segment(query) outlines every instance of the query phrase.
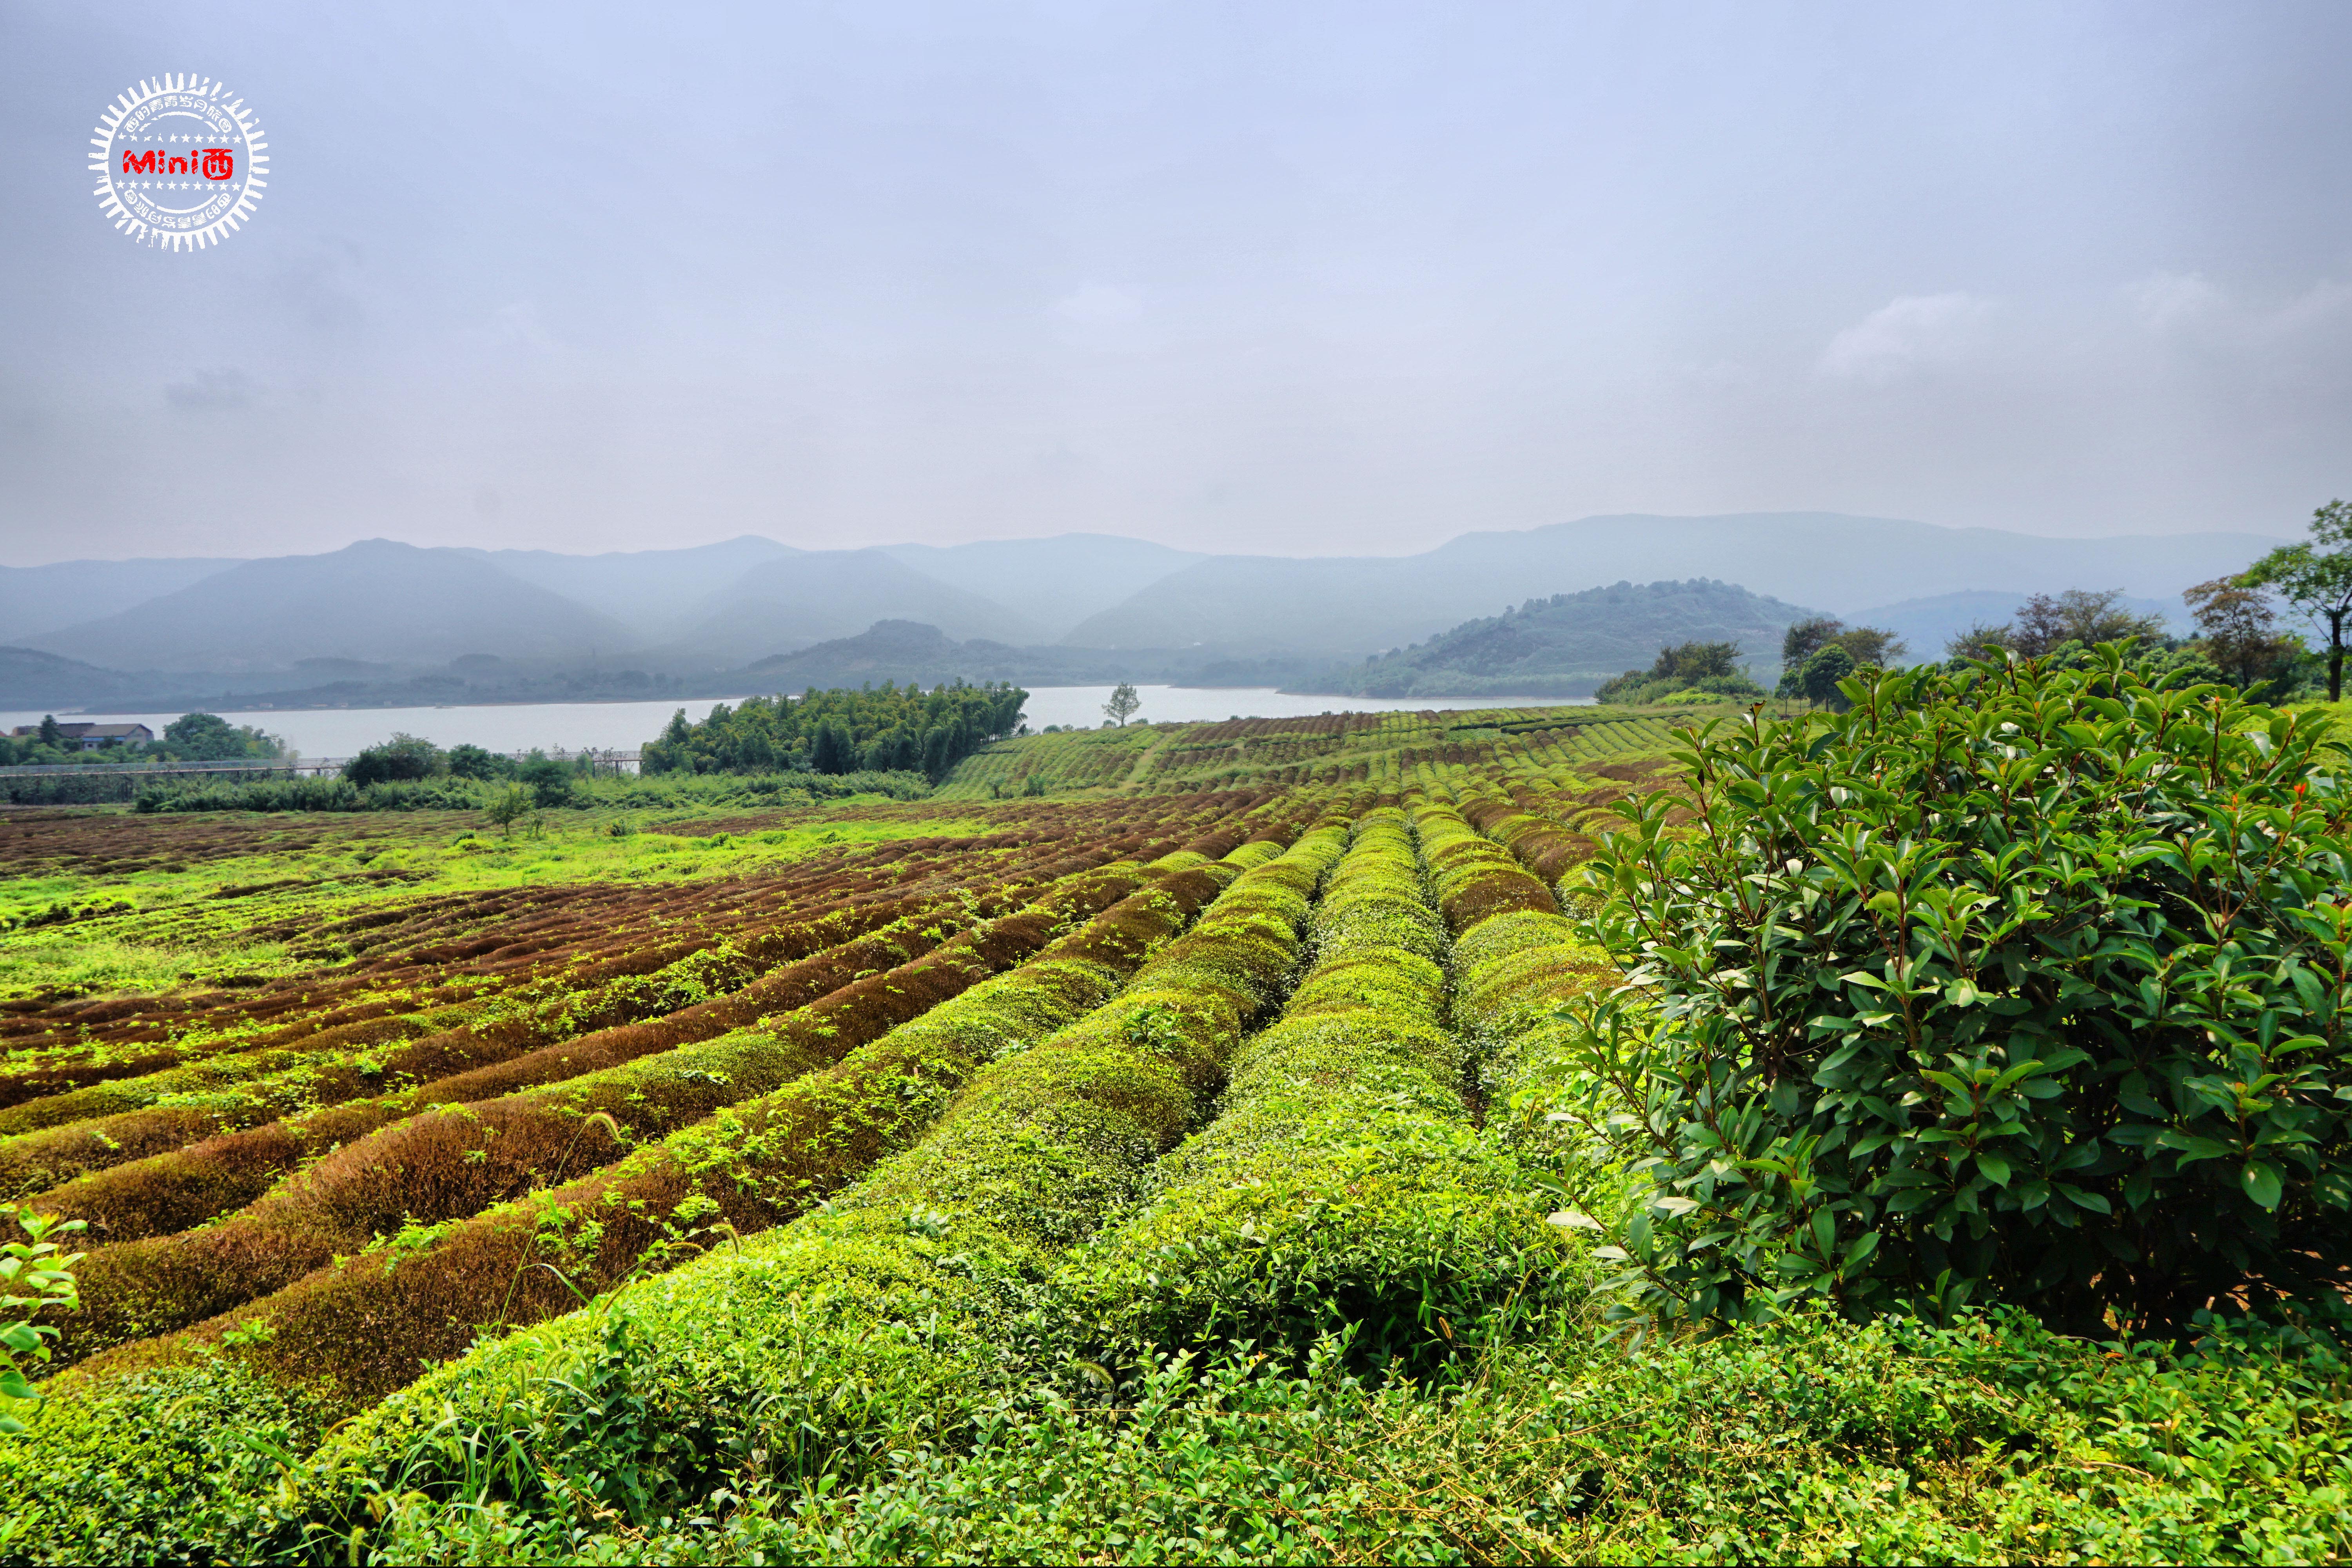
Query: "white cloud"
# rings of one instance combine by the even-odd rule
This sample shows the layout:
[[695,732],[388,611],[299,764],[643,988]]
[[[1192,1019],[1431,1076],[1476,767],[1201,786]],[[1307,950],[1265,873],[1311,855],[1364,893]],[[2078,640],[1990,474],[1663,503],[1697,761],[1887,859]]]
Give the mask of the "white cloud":
[[2200,273],[2158,272],[2126,287],[2126,298],[2141,321],[2152,330],[2160,331],[2211,317],[2226,306],[2226,296]]
[[2352,322],[2352,284],[2322,279],[2297,296],[2267,307],[2230,293],[2196,273],[2158,272],[2125,287],[2124,295],[2145,327],[2158,334],[2198,333],[2210,342],[2269,349],[2309,345],[2315,337]]
[[1974,354],[1993,309],[1990,301],[1961,291],[1932,295],[1898,297],[1855,325],[1840,331],[1830,342],[1820,363],[1822,373],[1837,379],[1884,383],[1917,369],[1961,361]]

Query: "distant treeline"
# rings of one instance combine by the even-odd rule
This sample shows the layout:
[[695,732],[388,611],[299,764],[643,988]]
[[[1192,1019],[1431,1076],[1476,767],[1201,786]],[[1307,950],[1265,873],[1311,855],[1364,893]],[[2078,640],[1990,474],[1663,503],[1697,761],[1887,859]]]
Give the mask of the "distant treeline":
[[864,772],[916,772],[936,784],[961,760],[989,742],[1013,732],[1028,692],[1009,683],[966,684],[953,681],[924,692],[918,685],[810,690],[800,698],[753,698],[734,708],[719,703],[701,723],[689,722],[680,709],[662,735],[643,748],[641,768],[646,774],[796,772],[838,774]]
[[[141,762],[263,760],[283,759],[289,752],[283,741],[250,726],[234,726],[214,713],[196,711],[186,713],[165,727],[162,736],[148,743],[113,740],[86,749],[82,741],[69,736],[52,713],[24,735],[0,734],[0,765],[115,765]],[[101,798],[117,799],[128,796],[110,795]]]
[[[487,811],[508,784],[445,773],[437,777],[358,784],[344,777],[150,783],[132,797],[133,810],[145,815],[217,811],[289,812]],[[672,775],[655,779],[598,777],[572,779],[560,793],[533,792],[532,809],[656,809],[726,805],[807,805],[859,795],[878,795],[896,799],[919,799],[930,793],[920,774],[895,772],[761,777]]]

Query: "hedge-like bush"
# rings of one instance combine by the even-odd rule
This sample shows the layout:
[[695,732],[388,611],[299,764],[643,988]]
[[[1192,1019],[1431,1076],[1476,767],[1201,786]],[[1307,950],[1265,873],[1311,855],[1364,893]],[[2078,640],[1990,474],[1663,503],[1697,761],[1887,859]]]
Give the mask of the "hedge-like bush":
[[1429,901],[1403,814],[1390,808],[1362,817],[1314,921],[1317,958],[1280,1019],[1240,1051],[1218,1120],[1158,1166],[1152,1199],[1074,1257],[1060,1280],[1103,1356],[1128,1363],[1151,1352],[1210,1347],[1230,1338],[1301,1352],[1328,1332],[1351,1330],[1355,1354],[1371,1364],[1428,1367],[1556,1303],[1569,1244],[1509,1156],[1475,1131],[1464,1102],[1465,1051],[1445,1023],[1447,934]]
[[2352,1263],[2352,799],[2324,717],[2271,713],[2221,689],[2157,689],[2111,644],[2089,669],[1992,663],[1848,682],[1852,711],[1800,723],[1714,722],[1682,754],[1696,822],[1672,826],[1663,795],[1623,804],[1628,824],[1595,862],[1613,948],[1641,955],[1631,979],[1653,998],[1597,1014],[1595,1066],[1613,1083],[1654,1194],[1626,1230],[1627,1285],[1645,1309],[1743,1317],[1813,1296],[1856,1313],[1901,1305],[1934,1312],[1991,1296],[2025,1303],[2071,1332],[2179,1331],[2210,1301],[2336,1291]]
[[1512,854],[1478,834],[1454,807],[1433,799],[1417,796],[1411,805],[1412,821],[1429,868],[1437,901],[1450,929],[1458,934],[1495,915],[1517,909],[1557,912],[1557,901],[1544,882],[1521,867]]
[[[1286,986],[1313,890],[1339,852],[1345,831],[1329,826],[1236,879],[1191,932],[1160,949],[1118,997],[1048,1038],[998,1040],[922,1144],[885,1163],[822,1215],[622,1293],[608,1304],[489,1345],[354,1422],[321,1458],[324,1501],[341,1530],[371,1515],[359,1505],[392,1473],[440,1499],[503,1494],[559,1511],[580,1491],[643,1519],[696,1501],[746,1461],[769,1475],[851,1474],[898,1443],[959,1428],[1002,1362],[1007,1322],[1021,1302],[1020,1281],[1127,1196],[1139,1172],[1189,1129],[1234,1043]],[[525,1426],[542,1470],[470,1475],[449,1440]],[[606,1409],[622,1388],[646,1416],[627,1423],[583,1418],[577,1389]],[[1263,860],[1266,847],[1247,846],[1240,861]]]

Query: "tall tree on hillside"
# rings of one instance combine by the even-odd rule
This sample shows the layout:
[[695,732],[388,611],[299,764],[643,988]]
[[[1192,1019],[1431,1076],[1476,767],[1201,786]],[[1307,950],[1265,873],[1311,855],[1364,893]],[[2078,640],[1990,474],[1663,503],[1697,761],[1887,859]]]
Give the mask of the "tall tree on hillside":
[[1780,660],[1785,670],[1800,671],[1812,654],[1830,642],[1838,640],[1846,628],[1841,620],[1829,616],[1813,616],[1793,623],[1784,634]]
[[1728,678],[1738,673],[1741,650],[1736,641],[1706,642],[1694,640],[1662,648],[1653,668],[1652,676],[1690,681]]
[[1954,659],[1978,659],[2000,656],[2010,649],[2012,628],[2008,623],[1996,624],[1979,622],[1969,626],[1947,641],[1946,651],[1948,658]]
[[837,720],[820,724],[813,739],[811,765],[814,772],[829,774],[846,773],[856,766],[855,742],[848,726]]
[[2325,623],[2329,634],[2328,700],[2341,700],[2346,620],[2352,613],[2352,504],[2337,499],[2315,510],[2310,526],[2311,540],[2272,551],[2238,579],[2244,587],[2274,587],[2286,601],[2315,624]]
[[2166,633],[2161,616],[2137,613],[2124,605],[2121,589],[2098,592],[2071,589],[2056,595],[2035,594],[2021,606],[2012,621],[1998,625],[1979,624],[1964,630],[1947,644],[1948,656],[1956,658],[1981,658],[2006,651],[2022,658],[2042,658],[2070,641],[2089,647],[2126,637],[2158,638]]
[[2023,658],[2042,658],[2070,640],[2088,647],[2129,637],[2154,637],[2164,635],[2162,617],[2137,613],[2123,605],[2121,589],[2096,592],[2071,588],[2054,597],[2038,593],[2027,600],[2012,620],[2010,647]]
[[1141,700],[1132,684],[1122,682],[1116,687],[1109,700],[1103,707],[1104,713],[1122,728],[1141,706]]
[[1800,684],[1802,695],[1811,700],[1843,712],[1848,705],[1837,684],[1853,675],[1857,666],[1853,657],[1840,643],[1831,642],[1821,647],[1807,660],[1801,672]]
[[1843,629],[1832,640],[1846,650],[1858,667],[1885,668],[1908,654],[1907,644],[1893,631],[1885,628],[1864,626]]
[[2223,577],[2199,584],[2183,592],[2183,599],[2197,624],[2207,657],[2242,690],[2269,677],[2289,652],[2288,644],[2276,634],[2276,615],[2263,588],[2244,586],[2234,579]]

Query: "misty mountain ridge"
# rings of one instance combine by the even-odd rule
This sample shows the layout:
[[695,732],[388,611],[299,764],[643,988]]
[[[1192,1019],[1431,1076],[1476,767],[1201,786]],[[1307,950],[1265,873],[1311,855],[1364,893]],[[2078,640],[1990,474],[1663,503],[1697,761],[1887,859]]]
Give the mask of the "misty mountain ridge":
[[1063,640],[1086,647],[1182,647],[1202,642],[1247,652],[1312,651],[1361,658],[1400,642],[1421,639],[1528,595],[1573,592],[1607,584],[1704,576],[1837,614],[1964,589],[2016,595],[2086,587],[2176,602],[2184,587],[2246,566],[2282,540],[2233,532],[2069,540],[1830,513],[1756,513],[1696,518],[1633,514],[1596,517],[1519,531],[1467,532],[1430,552],[1404,557],[1213,557],[1168,577],[1078,626]]
[[0,709],[26,710],[71,704],[118,703],[140,688],[136,678],[62,657],[19,647],[0,647]]
[[[1948,619],[2000,618],[2028,594],[2088,586],[2172,606],[2186,585],[2243,567],[2278,541],[2240,533],[2065,540],[1824,513],[1762,513],[1704,518],[1606,516],[1519,531],[1467,532],[1427,552],[1400,557],[1211,556],[1110,535],[805,551],[753,534],[703,546],[593,554],[415,546],[376,539],[322,554],[248,561],[79,563],[0,570],[0,640],[108,672],[142,671],[139,689],[243,690],[314,686],[324,670],[299,671],[302,660],[359,659],[400,680],[440,671],[468,654],[522,661],[535,680],[573,667],[599,689],[622,670],[696,683],[902,620],[936,628],[971,667],[944,673],[1049,680],[1065,668],[1106,672],[1070,679],[1205,678],[1218,684],[1293,683],[1507,611],[1516,601],[1623,584],[1703,579],[1897,629],[1921,655],[1939,649]],[[89,679],[57,668],[58,700],[103,700]],[[37,686],[42,666],[17,671]]]
[[1738,644],[1744,661],[1760,676],[1778,669],[1781,636],[1791,624],[1817,613],[1719,581],[1695,579],[1612,585],[1530,601],[1500,616],[1472,620],[1411,647],[1392,651],[1306,687],[1307,690],[1375,697],[1579,696],[1590,694],[1601,680],[1650,664],[1661,647],[1690,640]]
[[1067,641],[1077,626],[1162,580],[1210,557],[1144,541],[1108,534],[1075,533],[1050,538],[983,542],[951,546],[902,545],[880,547],[880,551],[919,571],[995,601],[1035,628],[1040,641]]
[[1024,647],[982,638],[958,641],[933,625],[904,619],[884,619],[858,634],[755,662],[742,672],[747,683],[770,691],[796,692],[810,689],[882,683],[934,685],[953,680],[981,681],[1004,679],[1032,685],[1091,684],[1128,678],[1136,666],[1103,650],[1072,649],[1052,645]]
[[35,567],[0,568],[0,644],[75,626],[106,611],[142,604],[193,584],[242,563],[232,558],[169,558],[113,561],[72,561]]
[[929,622],[957,638],[981,637],[1011,643],[1050,640],[1022,616],[988,598],[929,575],[880,550],[806,552],[751,567],[694,606],[692,629],[656,651],[663,665],[737,666],[832,638],[852,636],[881,619],[898,618]]
[[710,545],[572,556],[547,551],[470,551],[520,579],[568,597],[620,623],[645,640],[659,642],[690,631],[698,608],[755,567],[806,552],[761,536],[745,535]]
[[370,539],[331,553],[248,561],[148,602],[62,629],[18,639],[22,646],[113,668],[234,671],[289,666],[310,658],[355,658],[400,665],[443,661],[472,651],[508,657],[587,658],[636,640],[620,623],[460,551],[423,549],[389,541]]

